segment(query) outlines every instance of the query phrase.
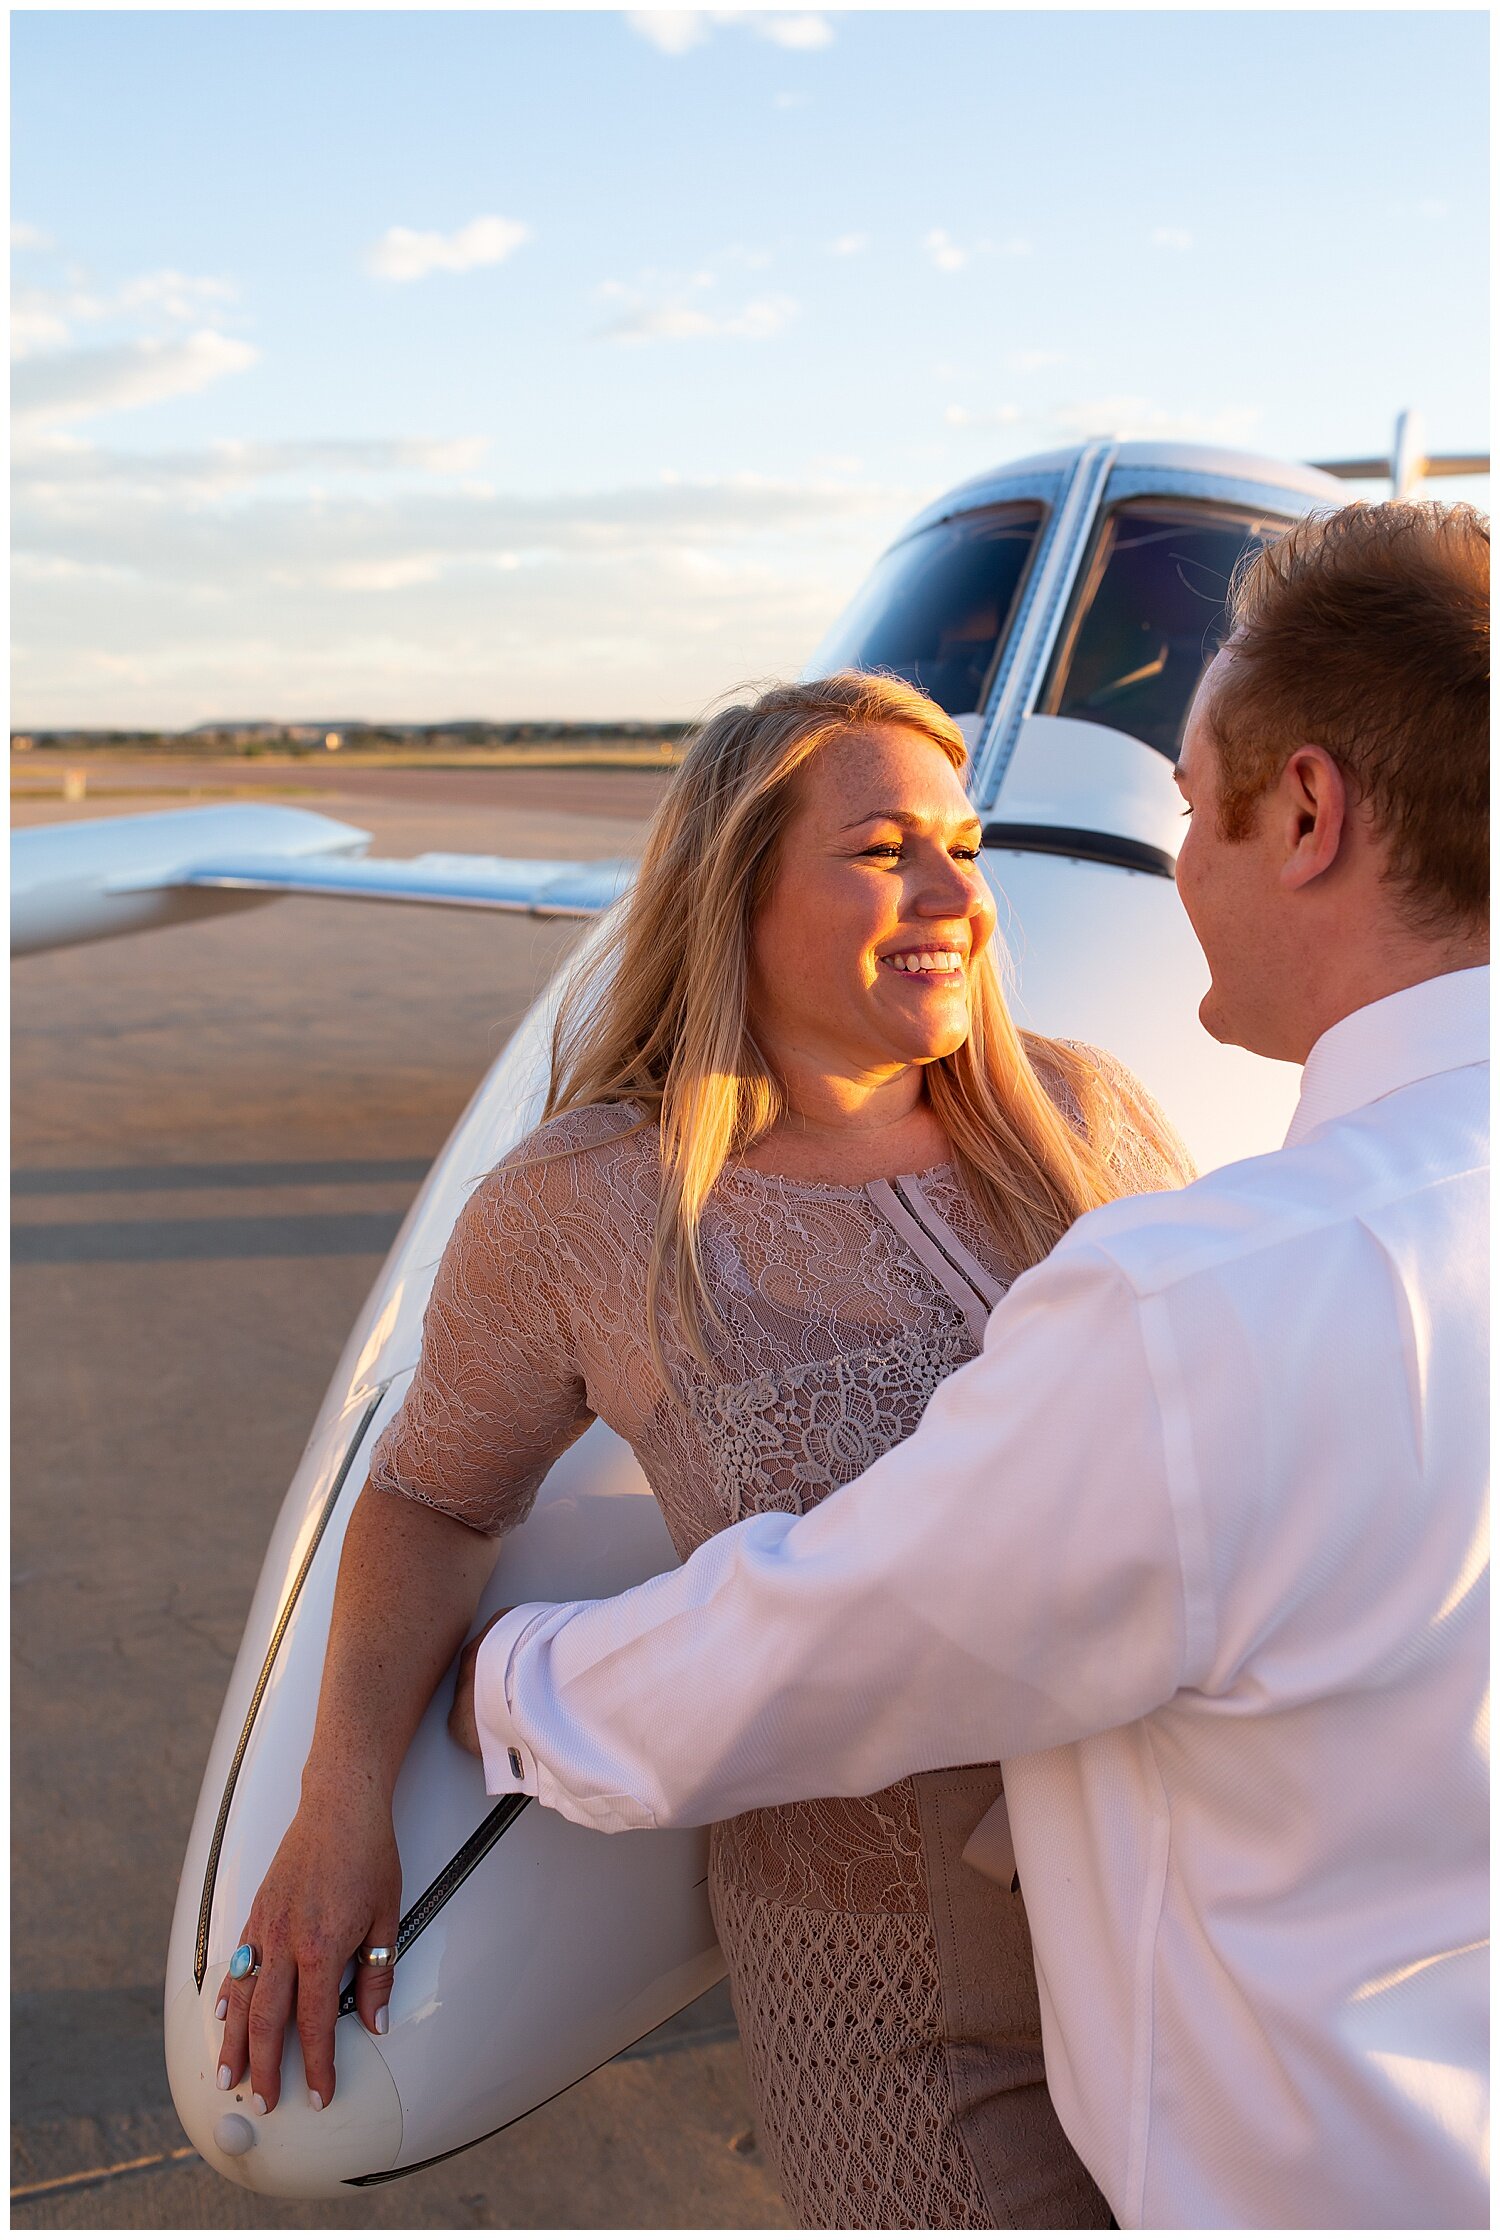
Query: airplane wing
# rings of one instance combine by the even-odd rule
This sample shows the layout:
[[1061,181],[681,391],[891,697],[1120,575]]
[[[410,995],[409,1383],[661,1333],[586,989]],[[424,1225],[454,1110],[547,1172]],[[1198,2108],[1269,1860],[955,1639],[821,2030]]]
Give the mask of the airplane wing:
[[[1425,455],[1421,462],[1421,479],[1449,477],[1480,477],[1490,473],[1489,453],[1467,454]],[[1361,458],[1312,462],[1319,470],[1340,479],[1363,480],[1385,479],[1392,474],[1391,460],[1386,457]]]
[[184,870],[179,883],[184,889],[233,891],[271,896],[293,894],[519,911],[542,917],[585,917],[605,909],[623,893],[634,875],[635,865],[625,861],[567,861],[428,853],[409,859],[306,858],[290,863],[250,855],[211,860]]
[[253,906],[290,894],[500,910],[545,917],[590,916],[611,906],[634,876],[633,864],[429,853],[408,859],[368,858],[369,833],[310,811],[292,807],[242,804],[25,828],[13,832],[11,866],[11,953],[21,954],[97,940]]
[[1341,479],[1390,479],[1393,500],[1409,498],[1425,480],[1437,477],[1480,476],[1489,474],[1490,463],[1488,453],[1434,455],[1427,453],[1425,431],[1420,415],[1410,408],[1397,416],[1392,451],[1388,459],[1362,458],[1316,462],[1321,471]]

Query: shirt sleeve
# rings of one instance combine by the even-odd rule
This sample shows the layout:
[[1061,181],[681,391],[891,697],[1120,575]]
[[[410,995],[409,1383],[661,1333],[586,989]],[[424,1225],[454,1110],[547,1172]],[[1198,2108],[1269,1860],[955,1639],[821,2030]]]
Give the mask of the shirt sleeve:
[[1152,1367],[1149,1316],[1107,1253],[1067,1243],[1015,1285],[990,1319],[983,1353],[940,1386],[914,1435],[804,1518],[761,1514],[708,1540],[682,1569],[607,1602],[520,1608],[492,1630],[477,1660],[476,1711],[492,1791],[526,1790],[572,1819],[600,1829],[701,1824],[772,1803],[872,1792],[909,1773],[1045,1750],[1145,1715],[1186,1683],[1203,1651],[1203,1581],[1187,1576],[1181,1551],[1202,1541],[1175,1513]]
[[549,1210],[546,1162],[504,1164],[482,1182],[466,1203],[443,1255],[424,1317],[420,1363],[401,1407],[376,1444],[369,1469],[372,1486],[426,1503],[487,1534],[500,1534],[522,1522],[549,1467],[593,1420],[575,1344],[575,1278],[569,1266],[565,1239]]

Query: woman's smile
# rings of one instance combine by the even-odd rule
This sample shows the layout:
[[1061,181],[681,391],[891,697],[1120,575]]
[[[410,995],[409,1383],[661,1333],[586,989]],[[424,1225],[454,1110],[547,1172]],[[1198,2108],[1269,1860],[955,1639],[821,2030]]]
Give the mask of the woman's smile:
[[923,949],[909,949],[883,955],[877,959],[877,964],[891,969],[912,980],[949,986],[958,984],[962,980],[966,960],[964,954],[952,948],[931,946]]
[[[814,1109],[830,1080],[853,1084],[858,1102],[872,1081],[890,1088],[899,1074],[946,1057],[971,1033],[972,976],[994,930],[994,904],[979,861],[981,829],[958,769],[933,740],[888,724],[829,745],[798,779],[798,807],[781,837],[775,883],[760,907],[753,937],[752,1010],[757,1033],[799,1112]],[[921,1089],[913,1072],[906,1094]]]

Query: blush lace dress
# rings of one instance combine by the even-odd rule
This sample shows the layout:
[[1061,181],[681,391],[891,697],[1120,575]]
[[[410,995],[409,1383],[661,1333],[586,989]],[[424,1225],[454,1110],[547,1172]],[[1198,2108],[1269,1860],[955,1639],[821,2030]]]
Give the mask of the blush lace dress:
[[[738,1167],[725,1172],[707,1204],[702,1234],[705,1273],[720,1314],[708,1372],[664,1319],[663,1340],[679,1391],[664,1388],[646,1343],[645,1273],[658,1196],[657,1136],[633,1106],[589,1107],[544,1124],[475,1190],[456,1226],[427,1309],[420,1366],[402,1408],[376,1447],[370,1479],[494,1535],[522,1521],[549,1466],[599,1415],[633,1446],[683,1559],[710,1535],[756,1511],[806,1511],[913,1431],[937,1383],[979,1351],[985,1320],[1012,1274],[952,1167],[851,1188],[794,1183]],[[817,2228],[1097,2227],[1110,2213],[1057,2123],[1044,2081],[1038,2001],[1023,1898],[963,1861],[964,1845],[1002,1792],[999,1766],[922,1773],[873,1795],[752,1811],[711,1830],[710,1890],[763,2141],[798,2221]],[[1158,1111],[1115,1062],[1091,1051],[1117,1105],[1112,1161],[1132,1190],[1175,1185],[1192,1171]]]

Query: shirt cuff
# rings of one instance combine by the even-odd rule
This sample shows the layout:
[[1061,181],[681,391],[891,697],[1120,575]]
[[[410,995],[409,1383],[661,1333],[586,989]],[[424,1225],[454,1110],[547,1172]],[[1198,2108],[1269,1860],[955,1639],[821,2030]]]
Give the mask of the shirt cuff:
[[[559,1708],[545,1662],[550,1643],[571,1621],[598,1606],[576,1603],[519,1605],[485,1635],[475,1662],[474,1711],[487,1791],[496,1796],[530,1796],[574,1823],[605,1833],[655,1827],[651,1809],[632,1795],[618,1793],[608,1777],[613,1768],[607,1756],[579,1759],[577,1734]],[[527,1652],[530,1667],[521,1690],[523,1719],[516,1706],[518,1659]],[[548,1751],[546,1761],[538,1757],[535,1737],[540,1734]]]
[[512,1610],[486,1633],[476,1660],[474,1679],[474,1709],[487,1790],[490,1795],[539,1795],[539,1769],[511,1714],[508,1691],[510,1661],[523,1638],[550,1614],[550,1605],[522,1605]]

